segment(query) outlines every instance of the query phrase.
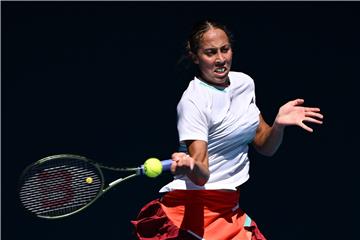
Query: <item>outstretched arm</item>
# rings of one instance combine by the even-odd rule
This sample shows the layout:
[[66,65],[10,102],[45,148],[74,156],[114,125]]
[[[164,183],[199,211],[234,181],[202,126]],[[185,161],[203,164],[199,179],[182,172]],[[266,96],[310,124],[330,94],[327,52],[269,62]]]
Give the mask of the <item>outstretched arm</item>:
[[260,114],[260,123],[253,141],[253,145],[258,152],[264,155],[268,156],[272,156],[277,150],[282,142],[284,130],[286,126],[295,125],[299,126],[309,132],[313,132],[313,129],[306,125],[304,122],[310,122],[318,124],[322,124],[323,115],[320,113],[320,109],[315,107],[305,107],[300,105],[304,103],[304,99],[296,99],[285,104],[280,108],[273,124],[271,127],[265,122]]

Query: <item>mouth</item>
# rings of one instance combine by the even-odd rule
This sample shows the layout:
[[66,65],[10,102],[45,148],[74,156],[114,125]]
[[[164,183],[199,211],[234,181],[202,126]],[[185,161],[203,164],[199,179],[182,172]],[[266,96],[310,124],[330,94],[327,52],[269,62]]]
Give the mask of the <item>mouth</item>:
[[218,67],[213,71],[218,74],[222,74],[226,73],[227,69],[226,67]]

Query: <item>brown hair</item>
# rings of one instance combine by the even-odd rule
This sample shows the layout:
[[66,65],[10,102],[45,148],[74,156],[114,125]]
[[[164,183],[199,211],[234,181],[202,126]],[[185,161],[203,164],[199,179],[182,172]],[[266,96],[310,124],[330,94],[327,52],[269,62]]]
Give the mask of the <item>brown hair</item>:
[[206,32],[212,28],[215,28],[223,30],[227,36],[229,40],[230,45],[232,46],[234,42],[232,33],[223,25],[212,20],[205,20],[196,23],[193,27],[187,40],[185,46],[184,50],[185,50],[178,61],[176,65],[177,75],[182,79],[189,79],[193,78],[193,75],[199,76],[200,75],[198,67],[193,62],[192,58],[192,54],[196,54],[200,47],[200,43],[203,36]]
[[220,29],[224,31],[227,36],[229,40],[230,45],[232,45],[233,41],[233,37],[232,33],[228,30],[226,26],[214,21],[210,20],[207,20],[196,23],[193,27],[192,30],[188,38],[186,45],[186,51],[189,55],[190,52],[196,54],[200,47],[200,42],[204,34],[209,30],[213,28],[214,29]]

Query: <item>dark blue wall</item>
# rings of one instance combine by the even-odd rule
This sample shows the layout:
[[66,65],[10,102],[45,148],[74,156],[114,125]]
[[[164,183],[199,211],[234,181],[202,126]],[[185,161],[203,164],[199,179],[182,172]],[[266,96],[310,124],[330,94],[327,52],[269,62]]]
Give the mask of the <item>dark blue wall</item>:
[[310,134],[297,127],[287,128],[282,147],[273,158],[261,157],[251,149],[251,178],[242,188],[240,205],[258,224],[268,239],[278,240],[331,239],[345,239],[353,234],[352,222],[355,215],[355,165],[356,161],[354,132],[357,128],[356,112],[359,108],[355,96],[355,81],[358,77],[355,67],[359,67],[359,42],[360,4],[333,2],[224,2],[177,2],[109,2],[31,2],[2,2],[2,222],[3,239],[35,239],[39,240],[78,239],[132,239],[130,222],[145,203],[155,198],[160,187],[172,178],[168,174],[156,179],[138,178],[117,187],[100,199],[86,211],[62,220],[50,221],[38,219],[30,215],[21,207],[17,193],[17,181],[23,169],[33,161],[52,154],[71,153],[83,155],[108,165],[124,167],[141,165],[148,157],[168,158],[177,148],[176,105],[191,76],[180,69],[176,64],[182,53],[183,45],[192,24],[197,20],[210,17],[226,24],[233,31],[236,40],[233,68],[251,75],[256,83],[257,103],[267,121],[271,124],[279,107],[287,101],[299,97],[304,98],[307,106],[320,106],[325,117],[323,126],[314,126],[314,133]]

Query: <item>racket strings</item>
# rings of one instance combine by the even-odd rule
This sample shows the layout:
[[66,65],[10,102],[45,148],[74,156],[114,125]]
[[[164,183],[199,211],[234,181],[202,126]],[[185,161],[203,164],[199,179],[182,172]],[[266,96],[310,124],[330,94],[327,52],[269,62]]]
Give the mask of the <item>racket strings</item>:
[[20,198],[25,208],[39,216],[48,217],[54,217],[71,213],[80,209],[88,204],[96,198],[103,188],[103,178],[99,169],[92,164],[83,160],[73,159],[58,159],[39,164],[34,166],[25,174],[20,192]]

